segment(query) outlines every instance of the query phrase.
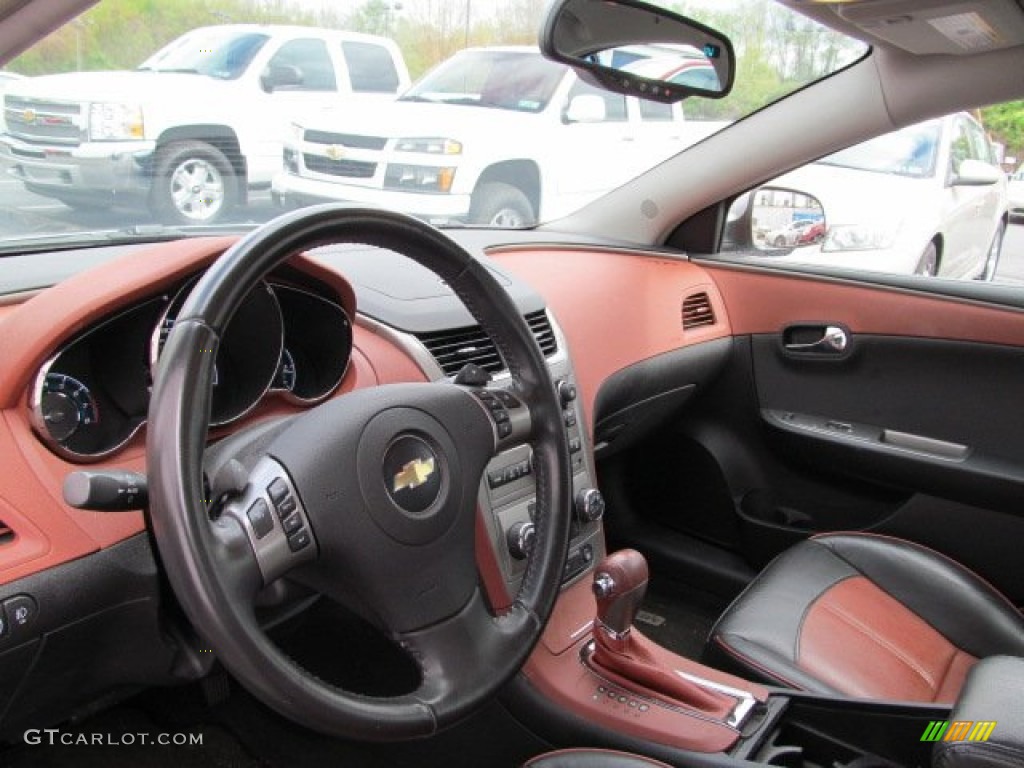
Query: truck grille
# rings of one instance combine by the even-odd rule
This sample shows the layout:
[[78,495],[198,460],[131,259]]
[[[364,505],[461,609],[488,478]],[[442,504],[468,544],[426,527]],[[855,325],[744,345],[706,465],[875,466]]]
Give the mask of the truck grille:
[[333,160],[323,156],[306,153],[302,156],[306,167],[311,172],[341,177],[367,179],[373,177],[377,167],[377,163],[351,160]]
[[8,95],[5,99],[4,116],[8,133],[27,142],[54,143],[76,145],[85,139],[85,132],[83,128],[82,106],[77,103],[46,101]]
[[382,150],[387,142],[387,138],[379,137],[338,133],[316,130],[305,130],[304,140],[308,143],[327,145],[339,145],[352,148],[375,150]]

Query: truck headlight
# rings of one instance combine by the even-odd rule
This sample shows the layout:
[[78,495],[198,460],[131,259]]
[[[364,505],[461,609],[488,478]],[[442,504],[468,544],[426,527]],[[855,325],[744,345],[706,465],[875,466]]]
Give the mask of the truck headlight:
[[835,226],[829,226],[821,247],[822,252],[852,251],[865,250],[879,250],[889,248],[893,245],[900,227],[900,222],[881,222],[877,223]]
[[448,138],[430,137],[402,138],[396,141],[395,150],[403,152],[414,152],[431,154],[458,155],[462,154],[463,148],[461,142]]
[[89,116],[89,134],[92,141],[110,141],[144,139],[144,123],[142,109],[140,105],[116,103],[101,102],[91,104]]
[[452,167],[444,167],[398,164],[389,164],[386,169],[384,185],[386,188],[413,191],[437,193],[448,193],[452,187],[456,169]]

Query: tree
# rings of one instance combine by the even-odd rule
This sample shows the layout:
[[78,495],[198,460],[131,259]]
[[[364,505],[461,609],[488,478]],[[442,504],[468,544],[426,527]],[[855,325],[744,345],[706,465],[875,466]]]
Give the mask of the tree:
[[994,139],[1004,144],[1007,156],[1012,156],[1018,158],[1018,163],[1024,152],[1024,101],[1013,101],[990,106],[982,109],[981,114],[983,123]]

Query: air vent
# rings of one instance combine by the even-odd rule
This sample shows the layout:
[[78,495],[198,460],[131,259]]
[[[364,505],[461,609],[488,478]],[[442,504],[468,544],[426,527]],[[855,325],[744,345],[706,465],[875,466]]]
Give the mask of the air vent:
[[682,304],[682,325],[684,330],[690,330],[704,326],[713,325],[715,321],[715,317],[708,294],[704,291],[685,298]]
[[[446,376],[454,376],[466,363],[473,363],[493,374],[504,370],[505,365],[492,340],[478,325],[450,330],[421,334],[417,337],[427,348],[438,363]],[[557,343],[545,310],[541,310],[524,316],[545,357],[553,355],[557,350]]]

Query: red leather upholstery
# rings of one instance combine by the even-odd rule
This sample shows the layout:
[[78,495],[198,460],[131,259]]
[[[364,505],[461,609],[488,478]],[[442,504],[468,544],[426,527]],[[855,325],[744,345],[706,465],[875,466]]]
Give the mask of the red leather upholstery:
[[909,542],[868,534],[830,534],[805,541],[777,558],[722,615],[711,634],[705,656],[708,661],[757,679],[815,692],[893,700],[952,703],[976,660],[998,654],[1024,656],[1024,617],[980,577],[940,554]]

